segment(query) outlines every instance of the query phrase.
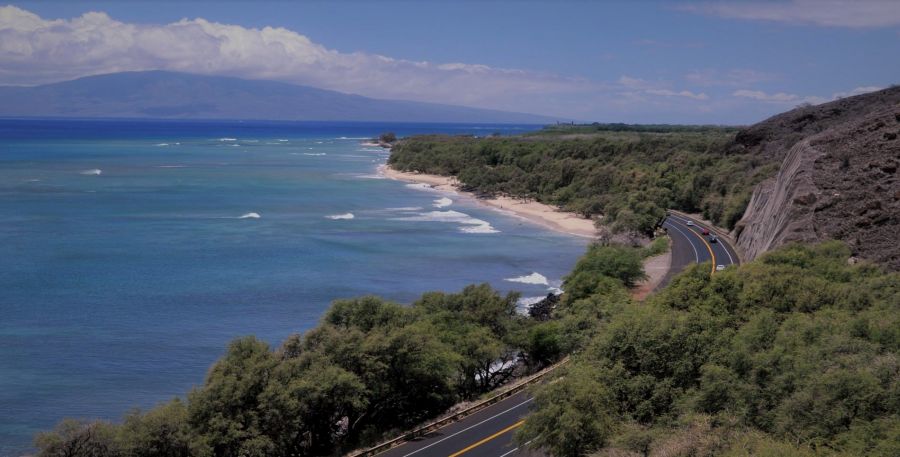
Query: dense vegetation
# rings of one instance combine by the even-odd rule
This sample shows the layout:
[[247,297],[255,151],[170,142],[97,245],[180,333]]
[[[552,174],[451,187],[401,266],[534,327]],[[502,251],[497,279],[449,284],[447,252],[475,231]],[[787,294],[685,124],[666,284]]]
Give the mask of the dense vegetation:
[[483,194],[503,194],[555,205],[588,217],[599,217],[615,231],[634,231],[649,235],[670,208],[699,213],[718,224],[731,228],[742,216],[755,184],[775,173],[779,164],[772,159],[763,159],[740,148],[730,148],[735,129],[703,126],[632,126],[620,124],[598,124],[582,126],[553,126],[526,136],[477,138],[468,136],[429,135],[406,138],[393,147],[389,164],[398,170],[457,176],[464,189]]
[[[509,362],[520,356],[528,367],[538,368],[559,351],[542,347],[542,340],[530,341],[531,320],[515,313],[517,294],[502,296],[486,285],[466,287],[460,294],[427,293],[411,306],[403,306],[372,297],[335,301],[317,327],[302,335],[291,336],[276,351],[252,336],[233,341],[224,357],[212,366],[203,385],[189,394],[186,402],[175,400],[145,413],[134,412],[120,425],[65,421],[54,431],[36,438],[42,456],[81,455],[125,456],[222,456],[323,455],[379,439],[387,432],[401,430],[439,414],[458,401],[474,398],[508,380],[516,366],[510,362],[498,367],[497,360]],[[99,454],[67,453],[66,448],[102,448]]]
[[[203,385],[190,393],[185,401],[177,399],[146,412],[132,411],[121,424],[98,421],[63,420],[53,431],[39,434],[36,440],[40,456],[145,457],[219,456],[228,457],[329,455],[374,442],[434,417],[459,401],[473,399],[508,381],[512,376],[538,370],[570,351],[594,332],[594,325],[581,313],[560,313],[558,319],[541,320],[516,313],[517,294],[500,295],[487,285],[469,286],[458,294],[427,293],[409,307],[370,297],[335,301],[316,328],[291,337],[275,350],[252,336],[232,341],[225,356],[212,366]],[[661,250],[659,245],[646,249],[594,245],[584,257],[567,285],[588,294],[600,290],[616,291],[624,304],[628,299],[626,285],[642,278],[641,258]],[[576,310],[581,304],[571,304],[569,309]]]
[[588,133],[605,132],[635,132],[658,133],[682,133],[686,132],[705,133],[735,133],[739,131],[738,127],[733,127],[709,125],[687,125],[665,124],[636,124],[614,123],[600,123],[596,122],[591,124],[565,124],[547,125],[541,130],[526,135],[547,135]]
[[581,262],[565,285],[566,292],[553,318],[569,341],[567,349],[579,349],[558,380],[537,389],[534,414],[530,415],[517,439],[544,448],[556,456],[602,455],[733,456],[758,455],[783,456],[841,455],[900,456],[900,276],[868,264],[849,264],[849,250],[838,241],[811,246],[792,245],[765,255],[753,263],[709,275],[707,265],[690,268],[663,291],[636,305],[604,276],[592,276],[592,262]]
[[314,330],[291,337],[275,350],[253,337],[237,339],[208,373],[206,382],[182,400],[177,399],[146,412],[134,411],[121,424],[67,420],[36,438],[40,456],[202,456],[327,455],[375,442],[438,415],[457,401],[476,398],[519,373],[530,372],[572,353],[572,361],[557,372],[557,378],[536,389],[534,409],[516,439],[557,456],[731,456],[900,455],[900,275],[866,263],[851,264],[848,248],[839,242],[784,247],[748,264],[709,275],[707,264],[690,268],[662,291],[641,302],[634,302],[628,287],[643,278],[642,259],[665,248],[662,241],[643,249],[593,244],[562,284],[566,293],[525,317],[515,313],[516,294],[502,296],[486,285],[468,287],[458,294],[428,293],[408,307],[371,297],[336,301]]

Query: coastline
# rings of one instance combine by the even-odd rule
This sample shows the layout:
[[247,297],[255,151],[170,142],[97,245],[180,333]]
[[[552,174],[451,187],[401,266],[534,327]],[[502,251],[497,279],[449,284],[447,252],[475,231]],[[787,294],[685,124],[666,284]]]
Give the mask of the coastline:
[[583,218],[574,213],[562,211],[553,206],[533,201],[525,202],[514,198],[503,196],[488,198],[481,198],[471,193],[458,190],[458,180],[454,177],[398,171],[385,164],[378,167],[378,173],[395,180],[428,185],[437,190],[449,192],[456,192],[469,197],[480,203],[493,209],[507,213],[526,220],[534,224],[562,233],[592,239],[597,237],[597,231],[592,220]]

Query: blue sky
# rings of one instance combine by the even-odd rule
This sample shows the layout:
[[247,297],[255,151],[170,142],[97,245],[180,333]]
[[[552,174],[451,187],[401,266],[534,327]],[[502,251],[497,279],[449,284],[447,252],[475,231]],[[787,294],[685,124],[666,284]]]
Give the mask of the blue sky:
[[293,82],[376,97],[409,99],[539,113],[601,122],[751,123],[804,102],[816,103],[900,82],[900,2],[846,2],[827,0],[797,0],[781,2],[501,2],[374,1],[366,2],[160,2],[138,1],[106,2],[14,2],[0,13],[0,84],[36,84],[113,71],[156,68]]

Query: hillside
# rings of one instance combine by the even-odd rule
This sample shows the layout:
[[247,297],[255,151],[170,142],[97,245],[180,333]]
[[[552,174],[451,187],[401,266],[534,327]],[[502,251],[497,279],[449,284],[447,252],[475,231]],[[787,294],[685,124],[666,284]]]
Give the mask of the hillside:
[[160,71],[118,73],[87,77],[65,82],[32,87],[0,87],[0,117],[154,118],[325,121],[438,122],[543,124],[557,121],[551,117],[439,104],[394,100],[383,100],[279,82],[198,75]]
[[749,152],[762,159],[783,161],[777,175],[762,182],[755,188],[746,213],[734,228],[738,243],[750,260],[769,250],[793,241],[842,240],[849,245],[854,255],[888,265],[895,270],[900,269],[900,184],[897,174],[900,157],[900,86],[889,89],[783,113],[739,132],[731,149],[743,153]]
[[556,381],[538,387],[531,412],[517,437],[519,443],[540,447],[554,457],[583,456],[601,457],[680,456],[712,457],[781,456],[803,457],[900,456],[900,276],[867,263],[849,264],[850,250],[839,241],[781,247],[751,262],[710,275],[706,264],[688,268],[667,287],[640,304],[621,300],[620,292],[584,270],[581,261],[563,286],[566,292],[552,315],[567,337],[575,339],[576,350]]

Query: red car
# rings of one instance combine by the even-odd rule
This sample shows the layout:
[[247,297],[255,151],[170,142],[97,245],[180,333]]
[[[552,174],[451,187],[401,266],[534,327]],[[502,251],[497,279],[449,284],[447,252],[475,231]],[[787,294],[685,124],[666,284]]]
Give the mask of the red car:
[[709,235],[710,233],[709,229],[705,228],[702,228],[702,234],[705,235]]

